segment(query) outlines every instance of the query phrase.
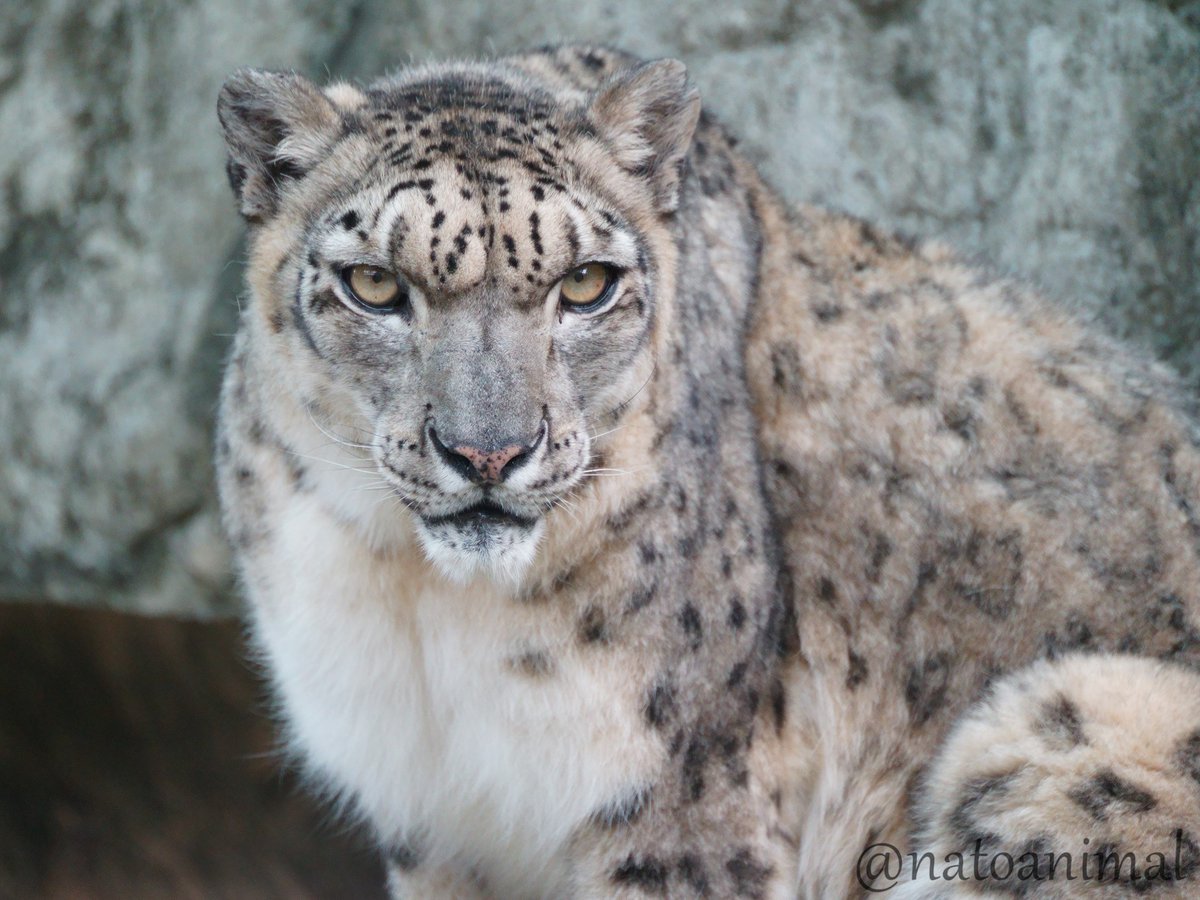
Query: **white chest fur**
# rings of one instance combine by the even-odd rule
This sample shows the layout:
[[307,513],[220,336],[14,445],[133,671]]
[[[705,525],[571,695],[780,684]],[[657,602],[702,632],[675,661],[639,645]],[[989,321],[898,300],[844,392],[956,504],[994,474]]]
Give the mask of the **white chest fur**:
[[[595,810],[630,790],[652,770],[659,752],[639,722],[638,687],[621,668],[582,653],[561,626],[546,623],[547,612],[518,603],[491,584],[460,586],[443,581],[412,551],[388,556],[372,553],[353,530],[334,519],[314,495],[292,494],[276,519],[267,548],[256,556],[252,578],[258,630],[284,703],[294,743],[317,771],[352,798],[386,842],[417,831],[432,862],[447,861],[478,868],[504,896],[552,894],[565,875],[561,850],[571,830]],[[523,652],[543,653],[551,671],[533,675],[512,663]]]

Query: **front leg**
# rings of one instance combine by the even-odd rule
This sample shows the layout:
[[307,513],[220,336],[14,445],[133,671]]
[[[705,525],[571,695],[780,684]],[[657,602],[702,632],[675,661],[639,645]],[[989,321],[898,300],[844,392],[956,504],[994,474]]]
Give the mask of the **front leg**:
[[778,787],[766,766],[770,753],[754,746],[753,733],[736,741],[728,736],[697,731],[687,734],[681,729],[674,737],[669,758],[657,784],[598,813],[576,833],[572,842],[573,897],[588,900],[603,898],[698,897],[791,898],[795,896],[795,839],[779,818]]

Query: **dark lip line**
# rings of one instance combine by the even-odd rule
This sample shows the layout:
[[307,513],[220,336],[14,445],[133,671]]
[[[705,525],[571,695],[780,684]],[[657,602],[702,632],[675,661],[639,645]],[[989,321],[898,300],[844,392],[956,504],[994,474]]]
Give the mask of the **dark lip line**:
[[421,516],[427,525],[467,525],[476,517],[492,518],[498,520],[505,520],[522,527],[532,527],[538,520],[510,512],[492,501],[486,499],[477,502],[452,513],[436,516]]

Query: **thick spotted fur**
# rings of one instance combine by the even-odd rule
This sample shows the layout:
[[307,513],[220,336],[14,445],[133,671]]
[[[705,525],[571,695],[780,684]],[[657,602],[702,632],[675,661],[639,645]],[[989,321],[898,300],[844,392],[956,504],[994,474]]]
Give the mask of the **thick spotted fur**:
[[[944,848],[978,833],[1012,845],[1091,832],[1144,843],[1174,828],[1195,841],[1198,804],[1190,672],[1200,657],[1200,434],[1171,375],[1014,283],[932,244],[902,238],[846,215],[783,204],[706,112],[678,62],[645,63],[604,48],[562,47],[492,61],[415,67],[363,87],[248,70],[233,75],[219,98],[232,186],[250,227],[247,302],[223,387],[217,455],[223,511],[251,602],[254,630],[279,694],[290,745],[321,787],[370,824],[387,856],[395,897],[828,897],[861,894],[857,856],[873,842]],[[394,314],[371,313],[348,298],[340,273],[354,264],[400,272],[409,298]],[[560,304],[556,285],[575,265],[605,262],[621,275],[606,308],[583,314]],[[464,476],[443,451],[456,440],[488,460],[521,446],[520,464],[497,485]],[[993,769],[978,744],[1009,741],[1005,767]],[[1015,772],[1007,793],[980,784]]]
[[1200,806],[1196,798],[1200,763],[1200,675],[1181,666],[1128,655],[1070,654],[1057,661],[1044,660],[1002,680],[956,724],[932,766],[913,815],[918,828],[913,850],[939,862],[963,853],[964,877],[948,878],[945,866],[918,862],[895,897],[1037,896],[1042,898],[1123,897],[1139,893],[1183,899],[1196,896],[1196,869],[1200,864]]

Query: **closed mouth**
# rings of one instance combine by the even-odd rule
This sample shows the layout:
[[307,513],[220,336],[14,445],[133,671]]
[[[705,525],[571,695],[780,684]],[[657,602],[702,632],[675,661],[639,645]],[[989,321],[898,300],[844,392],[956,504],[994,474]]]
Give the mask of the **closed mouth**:
[[529,528],[536,524],[535,519],[515,514],[486,499],[451,514],[424,518],[425,523],[429,526],[449,526],[457,528],[483,528],[498,526]]

